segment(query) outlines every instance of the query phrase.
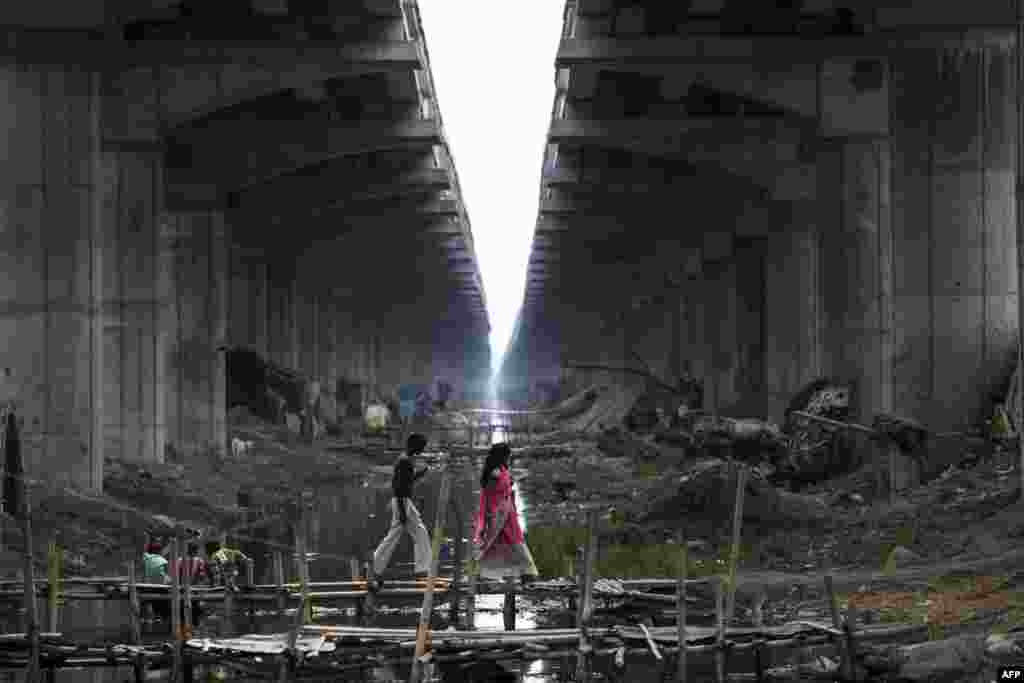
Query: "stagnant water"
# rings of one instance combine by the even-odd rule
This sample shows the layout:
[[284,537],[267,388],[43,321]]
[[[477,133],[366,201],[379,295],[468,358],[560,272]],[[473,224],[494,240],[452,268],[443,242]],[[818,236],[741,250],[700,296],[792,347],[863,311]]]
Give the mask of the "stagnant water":
[[[383,463],[358,482],[323,486],[317,492],[311,523],[311,552],[318,554],[309,567],[312,581],[338,580],[350,576],[349,557],[366,558],[385,533],[390,522],[388,510],[391,466]],[[128,606],[126,601],[78,602],[62,610],[60,630],[72,638],[91,641],[98,633],[126,643],[129,635]],[[453,474],[452,496],[462,524],[461,534],[467,538],[479,498],[479,462],[453,461],[448,470]],[[518,605],[517,629],[571,627],[573,618],[558,603],[536,604],[521,598]],[[525,661],[506,664],[523,683],[549,683],[559,679],[560,661]],[[130,669],[59,671],[55,679],[59,683],[110,683],[133,680]],[[503,630],[502,595],[477,596],[474,626],[480,630]],[[440,476],[434,471],[418,483],[414,497],[429,530],[434,524]],[[259,614],[253,619],[238,614],[235,620],[235,631],[268,633],[286,631],[294,621],[271,614]],[[387,609],[377,615],[374,624],[386,627],[414,627],[418,620],[419,599],[410,599],[399,609]],[[649,657],[637,657],[626,662],[629,678],[637,683],[662,680],[663,665]],[[407,575],[411,574],[412,544],[406,536],[392,558],[392,570]],[[341,608],[316,611],[316,624],[356,624],[355,615]],[[407,681],[408,669],[381,668],[362,680]],[[694,680],[702,680],[713,675],[708,658],[691,658]],[[170,627],[159,622],[146,627],[146,640],[167,641]],[[223,625],[217,614],[204,618],[196,632],[217,635]],[[515,489],[524,528],[529,536],[530,503]],[[257,581],[270,582],[269,556],[263,555],[257,563]],[[21,615],[11,613],[3,622],[7,632],[24,629]],[[751,670],[753,662],[736,656],[732,670]],[[612,675],[611,662],[598,660],[595,670]],[[23,680],[22,672],[2,672],[0,680]],[[456,536],[456,523],[449,512],[449,536]],[[447,617],[448,604],[441,600],[435,610]],[[513,474],[518,479],[529,476],[528,472],[514,467]],[[463,680],[450,677],[439,680]]]

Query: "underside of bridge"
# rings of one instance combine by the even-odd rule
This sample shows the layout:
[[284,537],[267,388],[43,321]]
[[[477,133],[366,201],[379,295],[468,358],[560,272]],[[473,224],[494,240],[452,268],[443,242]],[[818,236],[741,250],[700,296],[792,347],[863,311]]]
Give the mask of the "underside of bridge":
[[501,375],[509,395],[520,395],[539,381],[564,380],[577,388],[597,381],[628,382],[628,376],[568,371],[571,363],[636,366],[642,361],[669,383],[688,375],[704,381],[705,406],[779,419],[787,400],[807,381],[827,375],[852,383],[859,419],[886,412],[913,418],[938,431],[978,424],[1016,360],[1019,317],[1015,193],[1019,98],[1015,3],[996,0],[970,3],[801,1],[787,2],[568,0],[556,69],[557,96],[553,108],[525,298]]
[[168,452],[224,447],[227,440],[225,346],[244,347],[332,388],[341,380],[363,383],[372,395],[389,396],[399,383],[444,378],[465,396],[479,392],[489,373],[488,321],[469,223],[438,109],[417,4],[408,0],[316,1],[39,0],[0,7],[2,170],[0,174],[0,373],[0,387],[23,421],[26,467],[33,473],[96,490],[102,487],[105,458],[161,463]]

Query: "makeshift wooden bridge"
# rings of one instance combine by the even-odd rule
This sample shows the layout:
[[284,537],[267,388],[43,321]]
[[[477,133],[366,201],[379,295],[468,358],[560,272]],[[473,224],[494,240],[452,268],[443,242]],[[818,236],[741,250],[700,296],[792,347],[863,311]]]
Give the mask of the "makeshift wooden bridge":
[[[831,624],[804,622],[765,628],[756,615],[753,628],[731,628],[735,601],[736,571],[746,469],[739,470],[733,525],[733,549],[728,575],[688,579],[687,539],[679,535],[680,575],[672,579],[596,580],[594,571],[598,542],[596,508],[588,512],[588,540],[577,556],[577,577],[516,587],[487,583],[463,575],[462,543],[457,544],[452,579],[439,578],[441,542],[446,525],[452,477],[442,477],[432,542],[431,579],[392,581],[382,591],[368,591],[374,579],[368,565],[352,559],[350,580],[329,582],[310,582],[305,533],[295,533],[298,582],[285,581],[283,552],[276,553],[275,584],[254,584],[251,569],[241,587],[199,587],[172,571],[172,586],[136,582],[134,561],[125,577],[62,580],[52,566],[46,581],[35,580],[30,545],[26,549],[24,582],[0,582],[0,600],[23,600],[26,608],[25,633],[0,637],[0,668],[26,668],[26,683],[36,683],[61,668],[91,666],[132,667],[137,682],[145,681],[147,669],[170,667],[172,683],[191,681],[196,666],[219,666],[256,678],[273,678],[281,682],[359,676],[368,669],[385,664],[411,665],[410,683],[430,680],[434,666],[483,660],[525,660],[575,658],[576,681],[590,680],[595,658],[611,656],[621,672],[627,655],[648,655],[675,669],[677,680],[686,681],[688,655],[714,657],[717,682],[725,683],[730,653],[831,644],[837,646],[843,680],[851,680],[856,650],[862,642],[913,634],[924,627],[889,627],[854,630],[856,615],[840,616],[829,578],[825,583],[832,614]],[[80,600],[129,600],[132,637],[128,644],[71,642],[58,632],[60,604]],[[418,628],[381,629],[366,623],[350,626],[313,625],[314,606],[353,600],[361,622],[370,621],[380,602],[422,597]],[[505,594],[505,630],[490,632],[468,630],[432,630],[435,597],[447,597],[451,611],[450,623],[462,625],[458,614],[464,601],[470,614],[475,595],[496,592]],[[576,618],[574,628],[515,631],[515,597],[524,595],[568,597]],[[651,601],[674,609],[676,626],[601,624],[595,620],[594,601],[600,597]],[[287,633],[234,636],[233,617],[267,603],[294,621]],[[141,604],[160,600],[171,601],[171,643],[143,644],[141,636]],[[192,607],[195,602],[220,603],[225,621],[220,637],[192,637]],[[688,624],[689,604],[707,600],[712,587],[715,627]],[[47,598],[47,633],[39,632],[36,604],[41,596]],[[184,529],[179,527],[171,556],[180,557],[186,545]],[[306,499],[299,497],[297,530],[306,529]],[[31,539],[27,494],[24,509],[26,538]],[[768,680],[758,655],[756,678]],[[665,588],[674,589],[674,596],[656,592]],[[689,594],[700,586],[700,596]]]

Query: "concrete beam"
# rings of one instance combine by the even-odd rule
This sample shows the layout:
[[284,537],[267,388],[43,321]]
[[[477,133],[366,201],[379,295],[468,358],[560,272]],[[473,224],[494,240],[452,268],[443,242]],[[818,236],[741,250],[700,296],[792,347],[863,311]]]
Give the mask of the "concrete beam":
[[218,111],[289,89],[302,89],[329,80],[395,71],[404,71],[413,67],[383,64],[368,65],[360,64],[298,61],[285,65],[264,66],[257,64],[236,64],[213,66],[191,66],[160,69],[161,123],[165,128],[174,128],[211,115]]
[[729,64],[733,63],[785,65],[815,63],[831,58],[852,57],[884,57],[895,52],[909,50],[940,50],[952,47],[972,49],[1012,46],[1014,39],[1013,26],[1008,22],[1006,26],[925,31],[918,28],[859,36],[827,36],[810,38],[793,36],[668,36],[629,38],[601,38],[565,39],[561,42],[556,60],[556,68],[600,64],[617,65],[655,63],[686,64]]
[[732,95],[813,119],[818,117],[818,63],[799,64],[783,63],[690,64],[654,63],[645,64],[628,63],[615,65],[601,64],[576,65],[572,69],[566,92],[567,106],[579,106],[596,93],[600,72],[611,70],[661,79],[660,95],[664,100],[651,104],[650,111],[662,118],[671,118],[673,112],[679,111],[685,114],[691,87],[697,85],[728,95]]
[[753,183],[767,189],[769,198],[781,201],[797,201],[817,198],[817,165],[813,161],[801,159],[805,155],[798,147],[789,145],[765,145],[760,147],[740,144],[734,145],[714,145],[695,145],[685,152],[684,157],[693,163],[714,164],[731,174],[746,177]]
[[197,181],[217,185],[224,191],[241,190],[337,157],[385,150],[422,148],[442,143],[442,135],[439,120],[392,121],[388,122],[369,121],[356,124],[323,126],[304,126],[298,121],[280,121],[264,120],[233,124],[225,123],[200,130],[182,131],[175,135],[175,141],[186,149],[180,153],[191,156],[188,166]]
[[402,202],[392,198],[336,202],[326,209],[313,209],[309,214],[327,220],[336,217],[347,222],[356,222],[381,216],[390,216],[399,217],[411,214],[418,216],[442,216],[457,217],[461,215],[461,202],[455,199],[441,198],[439,194],[428,190],[426,194],[412,196]]
[[[559,120],[552,123],[550,142],[575,145],[584,144],[623,149],[646,155],[708,165],[715,165],[733,175],[747,178],[753,183],[770,190],[773,198],[787,200],[813,198],[815,194],[814,179],[816,168],[810,161],[804,161],[808,148],[800,142],[797,130],[790,124],[766,124],[761,132],[744,137],[742,130],[746,124],[738,123],[741,119],[732,119],[731,135],[727,135],[728,124],[716,133],[700,134],[696,131],[680,134],[672,132],[673,122],[653,122],[643,119],[615,123],[615,134],[602,138],[602,126],[575,125],[582,122]],[[785,137],[772,139],[767,134],[773,128]],[[750,125],[756,131],[759,123]]]
[[283,177],[269,183],[257,186],[238,194],[234,204],[241,212],[261,216],[304,213],[308,210],[377,201],[391,197],[402,197],[415,194],[434,193],[450,188],[450,176],[444,169],[410,170],[375,169],[357,175],[333,174],[328,171],[314,175],[295,175]]
[[65,64],[72,58],[78,66],[91,70],[121,70],[142,67],[150,68],[192,64],[209,66],[239,64],[254,65],[269,70],[293,70],[296,64],[321,65],[325,73],[334,68],[364,67],[387,70],[421,70],[425,64],[422,43],[410,41],[385,41],[358,43],[307,40],[299,41],[278,40],[256,41],[168,40],[112,41],[101,33],[90,31],[62,31],[28,30],[14,28],[0,31],[0,62],[7,63],[12,59],[22,63],[49,64]]
[[[557,147],[558,153],[556,162],[546,166],[541,183],[550,186],[581,184],[609,185],[639,182],[657,184],[673,183],[685,179],[689,182],[698,182],[717,191],[724,186],[742,188],[752,196],[767,196],[767,188],[759,185],[746,176],[732,173],[713,163],[695,163],[685,160],[670,161],[629,150],[613,150],[584,146],[576,146],[563,143]],[[623,152],[629,154],[627,159],[620,158]]]
[[671,156],[688,148],[695,142],[710,144],[723,140],[727,142],[761,140],[797,145],[801,137],[814,132],[807,127],[801,127],[782,117],[745,118],[737,117],[694,117],[672,120],[656,120],[639,117],[634,119],[607,120],[559,119],[553,120],[549,132],[549,143],[589,144],[615,147],[626,142],[630,149],[639,149],[655,156]]
[[[688,225],[698,225],[701,230],[726,222],[733,210],[742,208],[746,202],[758,202],[758,198],[744,197],[738,192],[736,200],[744,202],[738,206],[730,204],[727,211],[722,210],[720,195],[702,195],[699,188],[688,188],[675,193],[665,192],[631,195],[633,201],[625,202],[621,196],[561,194],[540,199],[537,232],[562,232],[575,229],[573,219],[578,219],[586,233],[618,232],[637,229],[641,234],[663,234],[666,230],[676,235]],[[708,212],[718,211],[713,220],[708,220]],[[687,214],[680,215],[680,207],[685,207]],[[666,216],[673,216],[672,220],[666,220]]]
[[[646,201],[652,197],[663,197],[670,196],[680,200],[686,195],[698,195],[708,184],[697,177],[680,177],[667,182],[663,179],[638,179],[634,182],[619,181],[612,177],[598,179],[590,182],[585,182],[567,174],[545,175],[543,181],[554,194],[551,199],[565,198],[574,199],[583,199],[591,197],[605,197],[607,201],[621,201],[623,197],[635,196],[639,201]],[[609,195],[615,196],[615,200],[608,199]]]

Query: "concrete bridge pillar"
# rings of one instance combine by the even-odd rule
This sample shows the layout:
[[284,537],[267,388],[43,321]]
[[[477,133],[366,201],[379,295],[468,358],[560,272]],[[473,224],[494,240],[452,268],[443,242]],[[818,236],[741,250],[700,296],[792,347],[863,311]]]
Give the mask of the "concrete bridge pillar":
[[211,448],[224,449],[227,444],[226,417],[226,357],[215,350],[227,341],[228,307],[227,297],[228,253],[227,232],[222,212],[210,211],[193,213],[165,212],[160,217],[160,240],[158,256],[158,290],[161,307],[158,336],[158,349],[162,350],[166,375],[157,384],[158,390],[164,397],[169,442],[175,451],[190,452]]
[[982,419],[991,390],[1000,388],[1015,362],[1018,281],[1014,258],[1017,249],[1014,187],[1016,131],[1014,54],[1008,49],[990,49],[907,55],[894,63],[892,96],[893,192],[894,387],[893,398],[895,412],[908,414],[939,430],[961,429]]
[[834,141],[820,155],[819,195],[826,217],[823,221],[821,282],[824,320],[825,371],[852,384],[855,388],[854,412],[859,420],[870,420],[875,413],[892,411],[892,229],[890,207],[890,151],[887,139],[863,142]]
[[248,347],[266,357],[269,351],[268,328],[268,299],[269,295],[268,266],[264,250],[232,244],[230,251],[231,266],[230,285],[230,336],[232,344]]
[[822,253],[818,226],[823,222],[823,213],[814,201],[794,202],[788,224],[773,232],[764,247],[763,342],[764,394],[774,406],[772,413],[776,419],[781,419],[790,398],[805,384],[822,375],[821,352],[821,314],[820,260]]
[[99,82],[93,75],[75,68],[11,65],[0,69],[0,94],[7,104],[0,115],[0,135],[6,152],[0,166],[0,320],[0,385],[3,399],[12,400],[22,421],[27,475],[97,490],[102,487],[104,415],[103,398],[103,224],[100,211],[105,194],[103,169],[97,164],[100,135]]

